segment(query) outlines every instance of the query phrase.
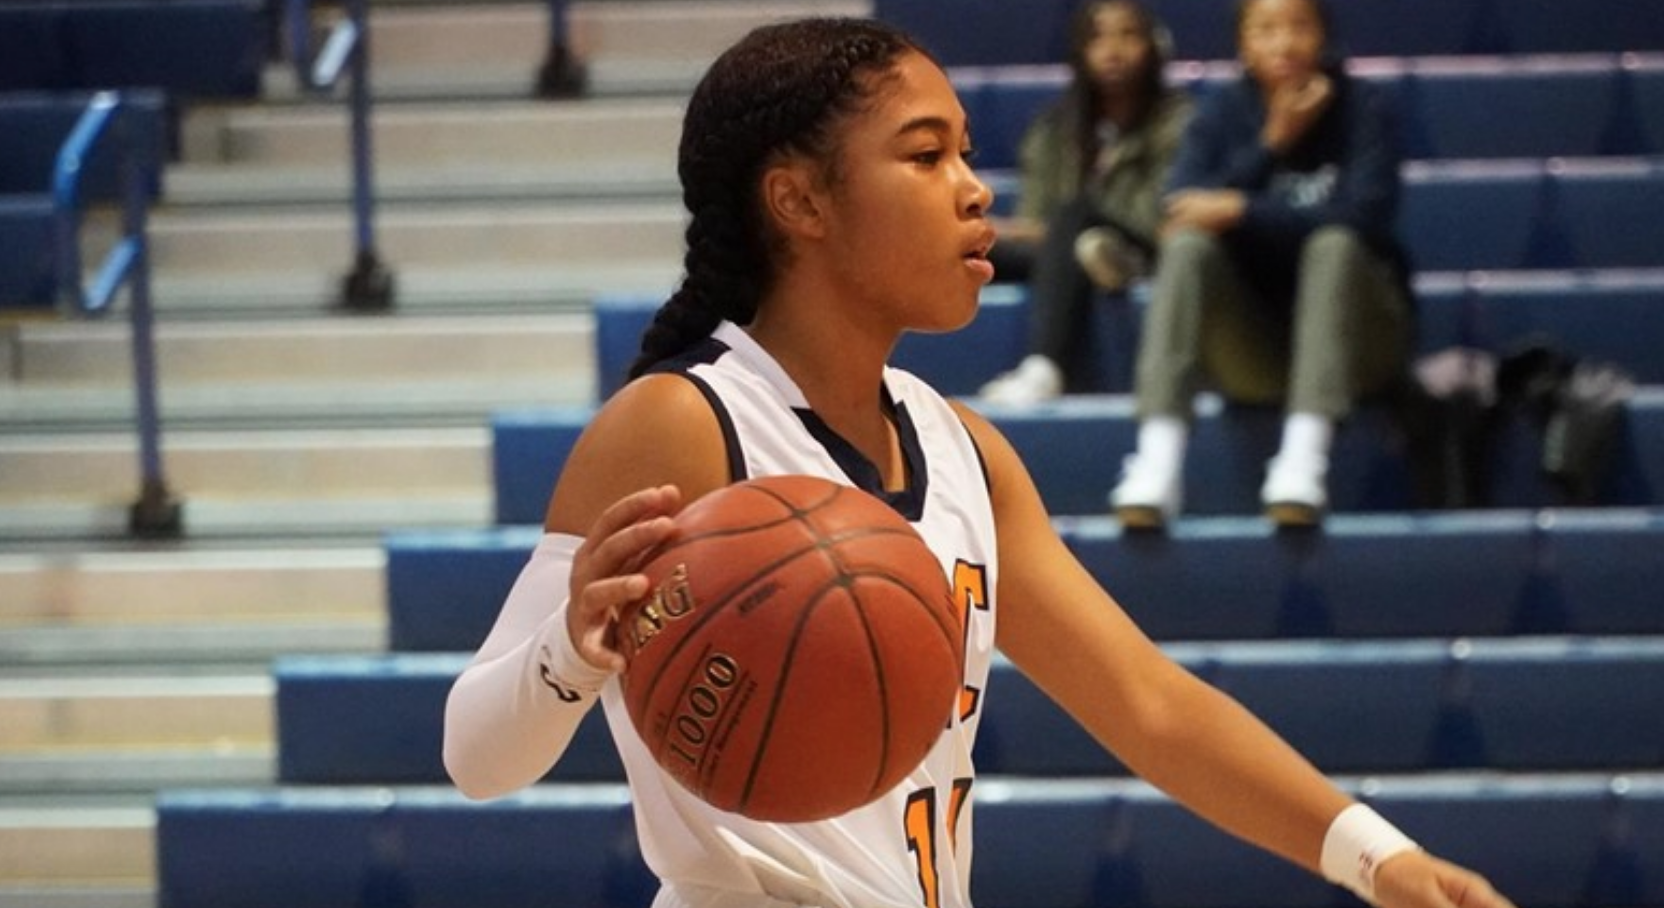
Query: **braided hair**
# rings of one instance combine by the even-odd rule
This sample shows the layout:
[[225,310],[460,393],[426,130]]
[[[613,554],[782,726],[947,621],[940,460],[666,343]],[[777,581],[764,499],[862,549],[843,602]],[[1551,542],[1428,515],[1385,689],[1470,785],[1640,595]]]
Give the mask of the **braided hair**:
[[799,153],[823,162],[831,174],[836,170],[834,131],[843,118],[861,109],[901,55],[923,51],[907,36],[887,25],[864,19],[813,18],[757,28],[720,56],[697,85],[686,110],[678,155],[678,173],[690,222],[687,228],[683,278],[679,288],[660,308],[642,338],[641,349],[628,374],[633,379],[706,337],[724,319],[748,325],[772,281],[781,253],[779,239],[761,212],[759,189],[764,168],[782,152]]

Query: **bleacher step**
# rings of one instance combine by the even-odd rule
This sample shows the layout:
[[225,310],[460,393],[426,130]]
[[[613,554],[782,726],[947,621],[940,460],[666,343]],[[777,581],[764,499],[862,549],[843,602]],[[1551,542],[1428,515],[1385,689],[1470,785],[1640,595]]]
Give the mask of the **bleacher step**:
[[299,619],[374,622],[384,617],[385,554],[379,546],[344,548],[265,548],[13,553],[0,556],[0,626],[8,629],[50,623],[72,627],[125,627],[131,629],[170,622],[233,623]]
[[[263,382],[324,383],[335,381],[381,381],[460,379],[477,381],[555,378],[591,357],[591,319],[577,314],[536,315],[457,317],[405,315],[390,319],[312,318],[302,319],[215,321],[160,324],[155,331],[156,371],[167,387],[209,383],[221,387]],[[102,384],[129,387],[132,379],[131,332],[125,318],[90,321],[46,322],[18,325],[11,345],[14,364],[10,380],[19,383]]]
[[[222,623],[199,621],[132,626],[71,626],[46,624],[8,630],[0,640],[0,652],[10,670],[88,665],[109,666],[127,664],[142,666],[164,664],[183,669],[191,665],[262,664],[288,653],[359,655],[384,651],[387,632],[383,618],[310,620]],[[201,536],[215,529],[192,528]]]
[[[484,492],[488,483],[489,434],[482,429],[406,429],[219,432],[174,432],[167,435],[166,471],[177,494],[225,502],[302,498],[407,496],[413,499],[463,497]],[[32,436],[0,440],[0,504],[116,501],[133,491],[137,448],[131,433],[123,435]]]
[[127,890],[152,890],[156,879],[155,812],[148,797],[110,797],[95,795],[91,797],[0,798],[0,892],[71,886],[96,891]]
[[256,673],[227,676],[177,677],[82,676],[78,677],[0,678],[0,755],[46,755],[56,751],[123,748],[172,749],[192,747],[234,749],[271,743],[274,719],[271,707],[274,686],[270,678]]
[[[615,253],[604,258],[583,261],[527,262],[487,262],[438,265],[383,256],[382,263],[395,277],[395,309],[400,312],[455,315],[536,314],[583,314],[596,295],[618,290],[664,294],[680,275],[681,257],[661,256],[646,258]],[[267,268],[233,272],[168,270],[155,276],[153,291],[157,309],[171,318],[232,318],[309,317],[339,307],[342,280],[348,271],[353,251],[344,244],[333,253],[298,272]]]
[[[543,169],[613,167],[629,162],[669,171],[665,175],[674,181],[674,161],[684,103],[668,99],[612,99],[576,104],[555,104],[533,100],[472,103],[413,102],[374,108],[371,119],[378,177],[395,168],[414,166],[493,166]],[[350,144],[348,111],[338,104],[203,108],[187,114],[181,129],[188,142],[182,153],[187,164],[169,170],[170,198],[176,177],[213,164],[314,166],[347,175]]]
[[[502,381],[443,380],[410,382],[370,381],[239,385],[233,389],[211,385],[165,389],[160,405],[164,439],[176,429],[244,429],[356,427],[415,427],[472,428],[487,422],[492,412],[509,405],[568,405],[593,398],[593,377],[585,374]],[[90,388],[55,385],[8,388],[0,400],[0,436],[31,432],[103,431],[131,434],[135,423],[135,396],[131,388],[111,386]]]
[[[372,57],[371,85],[377,98],[387,100],[442,97],[527,97],[535,90],[537,71],[544,61],[550,33],[547,3],[495,3],[459,5],[377,5],[370,17]],[[610,0],[571,4],[569,26],[572,42],[589,67],[588,90],[595,95],[638,94],[688,90],[711,59],[751,27],[770,21],[812,14],[857,15],[869,12],[872,4],[858,0],[704,0],[697,4]],[[285,70],[267,74],[265,95],[275,101],[299,95],[294,76]]]
[[[602,259],[652,268],[681,261],[684,215],[672,204],[622,203],[613,205],[559,206],[404,205],[382,207],[376,219],[376,248],[386,261],[398,266],[486,268],[502,266],[545,266]],[[328,263],[349,261],[354,248],[351,210],[333,207],[313,210],[158,210],[149,222],[153,264],[159,274],[195,273],[225,275],[289,271],[298,276],[336,271]]]
[[[481,525],[491,519],[492,504],[488,490],[415,497],[393,493],[382,496],[357,495],[326,498],[290,497],[260,501],[180,497],[184,531],[195,538],[242,540],[274,537],[310,537],[363,542],[373,540],[389,530]],[[105,502],[72,502],[54,501],[0,506],[0,541],[77,540],[84,542],[129,538],[129,497]]]
[[74,880],[71,884],[42,887],[30,885],[7,885],[0,881],[0,908],[156,908],[156,894],[154,885],[141,885],[93,887]]
[[271,743],[261,745],[215,746],[159,749],[79,749],[73,752],[53,752],[34,754],[0,753],[0,793],[55,792],[81,794],[126,793],[149,793],[170,788],[213,786],[255,786],[270,783],[274,777],[275,757]]
[[96,798],[88,803],[63,806],[23,804],[15,805],[0,800],[0,899],[35,891],[72,887],[88,894],[131,897],[140,892],[154,892],[156,851],[154,839],[156,816],[153,807],[122,798],[107,804]]

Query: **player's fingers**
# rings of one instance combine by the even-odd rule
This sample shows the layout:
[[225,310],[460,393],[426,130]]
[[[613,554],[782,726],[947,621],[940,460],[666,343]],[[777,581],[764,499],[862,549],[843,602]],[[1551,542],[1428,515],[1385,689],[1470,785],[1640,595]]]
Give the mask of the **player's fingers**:
[[623,607],[645,596],[648,590],[648,579],[639,573],[597,580],[584,586],[578,600],[569,606],[569,623],[579,655],[592,664],[619,672],[624,666],[624,660],[617,650],[614,630],[618,614]]
[[596,520],[589,533],[590,538],[605,538],[631,525],[653,517],[673,514],[679,505],[680,493],[675,486],[666,485],[639,490],[620,499],[607,508]]
[[586,573],[598,577],[626,572],[642,554],[668,537],[673,528],[669,516],[679,508],[680,495],[674,486],[662,486],[639,491],[619,500],[602,514],[591,528],[580,555],[586,560]]

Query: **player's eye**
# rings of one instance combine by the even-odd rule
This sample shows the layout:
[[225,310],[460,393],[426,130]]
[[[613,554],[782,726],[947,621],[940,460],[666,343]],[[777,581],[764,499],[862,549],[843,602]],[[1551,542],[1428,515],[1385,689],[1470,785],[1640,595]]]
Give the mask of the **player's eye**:
[[939,149],[932,149],[915,153],[913,157],[914,162],[926,166],[933,166],[939,163],[944,153]]

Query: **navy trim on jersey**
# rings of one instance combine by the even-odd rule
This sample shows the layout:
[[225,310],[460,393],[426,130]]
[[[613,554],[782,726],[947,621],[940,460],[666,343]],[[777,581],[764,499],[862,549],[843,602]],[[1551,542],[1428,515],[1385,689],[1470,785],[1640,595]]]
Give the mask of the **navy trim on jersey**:
[[808,409],[793,409],[806,429],[827,451],[855,486],[886,502],[909,522],[917,522],[922,516],[928,488],[928,469],[914,424],[904,404],[894,403],[886,386],[883,390],[884,401],[894,413],[898,439],[904,463],[904,489],[894,492],[886,491],[880,471],[869,459],[823,421],[819,415]]
[[688,371],[696,365],[714,363],[732,348],[713,337],[707,337],[679,354],[655,364],[648,372],[674,374],[691,382],[710,405],[717,420],[723,437],[728,466],[729,482],[738,482],[748,478],[743,452],[733,420],[716,391],[706,382]]
[[960,424],[972,449],[976,456],[985,487],[991,494],[992,485],[987,463],[982,449],[975,435],[966,424],[961,420]]

